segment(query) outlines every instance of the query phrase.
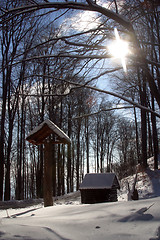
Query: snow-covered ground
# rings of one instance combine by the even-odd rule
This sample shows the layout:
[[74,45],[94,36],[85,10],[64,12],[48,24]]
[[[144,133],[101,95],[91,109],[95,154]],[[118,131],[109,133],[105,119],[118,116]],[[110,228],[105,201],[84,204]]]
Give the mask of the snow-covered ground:
[[138,179],[137,186],[140,200],[136,201],[127,201],[127,180],[132,185],[134,176],[121,180],[122,189],[119,193],[119,201],[111,203],[87,204],[81,204],[79,193],[70,194],[56,200],[54,206],[45,208],[41,203],[29,207],[16,209],[10,208],[6,210],[0,210],[0,239],[15,240],[39,240],[43,239],[54,240],[130,240],[160,240],[160,170],[154,172],[151,167],[147,171],[147,173],[142,172],[138,174]]
[[46,208],[37,206],[24,209],[10,209],[6,211],[1,211],[0,228],[0,239],[6,239],[11,240],[15,239],[32,240],[50,239],[55,240],[107,240],[149,240],[156,240],[160,239],[160,197],[142,200],[125,202],[124,201],[113,203],[91,204],[81,205],[83,204],[64,204]]
[[[137,176],[137,180],[136,187],[138,191],[139,197],[140,199],[144,199],[149,198],[160,196],[160,170],[156,170],[154,170],[154,163],[153,158],[149,158],[151,159],[148,159],[148,164],[149,166],[147,170],[145,171],[138,171]],[[127,200],[128,186],[128,182],[131,189],[132,188],[134,181],[135,177],[135,173],[133,176],[130,176],[125,178],[120,181],[121,188],[118,199],[120,201],[125,201]],[[159,169],[160,169],[160,162],[159,164]]]

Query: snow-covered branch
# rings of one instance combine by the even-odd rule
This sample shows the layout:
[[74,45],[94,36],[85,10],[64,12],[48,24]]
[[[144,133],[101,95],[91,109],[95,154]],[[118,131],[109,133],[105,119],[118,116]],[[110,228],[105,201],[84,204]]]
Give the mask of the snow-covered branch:
[[[112,11],[94,3],[90,1],[88,1],[88,4],[81,3],[75,2],[55,2],[49,3],[51,2],[45,3],[40,3],[37,5],[38,4],[27,5],[15,8],[10,9],[1,15],[0,16],[2,19],[1,23],[5,21],[9,21],[10,19],[25,13],[27,13],[35,11],[42,9],[47,9],[51,8],[58,9],[72,9],[89,11],[93,11],[98,12],[113,20],[117,22],[128,30],[133,32],[133,28],[131,22],[126,19],[120,15]],[[10,17],[6,18],[8,14],[9,16]],[[9,15],[12,14],[11,16]]]

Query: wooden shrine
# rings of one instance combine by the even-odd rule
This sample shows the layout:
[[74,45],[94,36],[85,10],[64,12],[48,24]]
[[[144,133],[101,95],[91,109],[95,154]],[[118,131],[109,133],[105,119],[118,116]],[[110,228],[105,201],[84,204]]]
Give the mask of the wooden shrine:
[[117,178],[115,174],[113,173],[89,173],[91,174],[86,174],[79,189],[80,189],[81,195],[81,202],[86,204],[91,203],[89,204],[93,203],[112,202],[117,201],[117,189],[120,189],[120,186]]
[[[44,205],[45,207],[54,205],[53,204],[52,187],[52,154],[51,149],[52,149],[51,145],[54,144],[70,144],[71,142],[70,138],[57,126],[51,121],[48,119],[32,130],[26,139],[26,140],[35,145],[45,144],[44,145],[44,177],[43,175],[44,183],[43,181],[44,187],[43,186],[44,195]],[[48,137],[52,135],[54,136],[54,138]]]

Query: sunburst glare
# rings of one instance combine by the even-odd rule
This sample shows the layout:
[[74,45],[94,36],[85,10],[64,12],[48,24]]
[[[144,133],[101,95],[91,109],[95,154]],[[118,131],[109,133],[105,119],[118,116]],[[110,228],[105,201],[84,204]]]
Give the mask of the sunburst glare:
[[117,29],[115,27],[114,31],[116,40],[114,41],[109,45],[108,46],[109,51],[114,58],[118,58],[122,60],[121,61],[123,68],[125,72],[127,71],[126,64],[126,63],[125,59],[129,52],[128,44],[129,43],[121,39],[120,38],[119,34]]

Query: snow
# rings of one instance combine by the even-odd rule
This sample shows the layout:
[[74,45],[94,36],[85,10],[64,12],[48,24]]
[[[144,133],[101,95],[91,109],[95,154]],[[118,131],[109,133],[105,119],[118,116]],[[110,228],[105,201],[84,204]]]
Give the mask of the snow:
[[[141,171],[137,173],[137,180],[136,187],[138,190],[139,195],[140,199],[142,199],[160,196],[160,170],[156,170],[154,170],[153,160],[155,159],[151,158],[149,159],[148,160],[148,164],[149,166],[147,170],[145,171]],[[127,191],[127,182],[129,182],[130,187],[133,185],[135,174],[132,176],[127,177],[123,179],[122,179],[120,183],[121,187],[121,193],[119,196],[119,201],[124,200],[126,199]],[[160,162],[159,164],[159,169],[160,169]]]
[[43,239],[66,240],[70,240],[74,239],[79,240],[85,239],[100,240],[108,239],[111,240],[116,239],[127,240],[160,239],[157,236],[157,232],[160,227],[160,210],[159,206],[160,202],[160,197],[142,200],[125,202],[123,201],[114,203],[88,204],[84,205],[80,204],[78,205],[72,204],[68,205],[64,204],[45,208],[40,206],[24,209],[7,209],[9,217],[7,217],[7,213],[3,210],[0,214],[1,218],[0,223],[0,239],[28,239],[39,240]]
[[140,199],[137,201],[127,201],[127,192],[126,181],[129,181],[129,184],[132,185],[134,176],[129,177],[121,181],[122,189],[119,193],[119,201],[110,203],[88,204],[81,204],[79,193],[69,194],[55,200],[54,206],[50,207],[44,208],[42,203],[28,207],[16,209],[10,208],[9,209],[0,211],[0,240],[39,240],[43,239],[54,240],[116,240],[160,240],[160,170],[154,171],[150,168],[145,172],[138,172],[138,181],[136,186],[138,190]]
[[71,141],[69,137],[55,124],[51,121],[52,120],[47,119],[46,120],[42,122],[39,126],[35,127],[29,134],[27,137],[28,140],[32,135],[33,135],[41,130],[45,124],[50,128],[53,132],[54,133],[62,139],[65,139],[67,143],[71,143]]

